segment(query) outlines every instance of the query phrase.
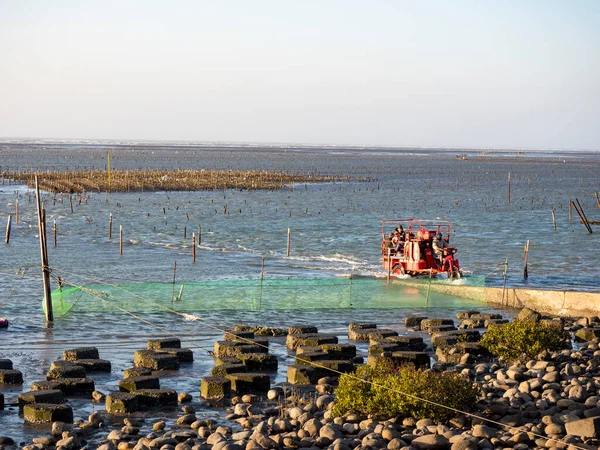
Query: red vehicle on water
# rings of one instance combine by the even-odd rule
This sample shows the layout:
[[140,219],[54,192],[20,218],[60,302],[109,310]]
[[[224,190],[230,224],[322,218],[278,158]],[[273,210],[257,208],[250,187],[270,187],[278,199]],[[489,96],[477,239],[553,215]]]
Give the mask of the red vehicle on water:
[[402,220],[382,220],[382,241],[381,248],[383,268],[391,275],[402,275],[435,277],[442,274],[450,278],[461,278],[462,274],[458,260],[454,256],[456,252],[456,247],[450,245],[451,229],[450,222],[445,220],[400,219]]

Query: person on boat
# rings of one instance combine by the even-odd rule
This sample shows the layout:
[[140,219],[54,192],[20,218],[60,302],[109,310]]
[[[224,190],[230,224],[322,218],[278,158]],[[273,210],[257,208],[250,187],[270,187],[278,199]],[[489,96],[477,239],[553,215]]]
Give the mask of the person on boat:
[[395,229],[395,233],[399,233],[402,240],[404,241],[405,239],[405,235],[404,230],[402,225],[400,225]]
[[392,233],[392,238],[391,240],[392,246],[394,249],[394,251],[397,251],[397,247],[399,243],[399,237],[398,233],[394,233],[396,232]]
[[440,266],[442,262],[444,257],[444,249],[448,246],[446,241],[443,238],[441,233],[437,233],[434,237],[432,241],[432,248],[434,256]]
[[389,236],[390,237],[385,238],[382,244],[383,251],[384,251],[386,255],[388,253],[388,249],[394,249],[393,239],[394,237],[394,233],[390,231]]
[[400,225],[400,227],[396,229],[396,232],[392,241],[394,245],[395,252],[398,253],[403,253],[404,249],[405,240],[405,236],[402,228]]

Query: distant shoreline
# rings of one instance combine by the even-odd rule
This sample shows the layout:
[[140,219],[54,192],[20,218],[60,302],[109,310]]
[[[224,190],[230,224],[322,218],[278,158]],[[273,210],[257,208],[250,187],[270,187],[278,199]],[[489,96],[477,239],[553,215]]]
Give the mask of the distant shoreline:
[[563,155],[572,157],[577,155],[586,156],[600,155],[600,149],[534,149],[512,148],[466,147],[441,147],[354,145],[322,144],[255,143],[220,142],[164,141],[122,140],[83,140],[23,139],[6,139],[0,139],[0,151],[4,149],[38,149],[49,148],[66,150],[109,149],[129,149],[142,148],[156,150],[190,150],[223,151],[255,150],[260,151],[301,151],[305,152],[344,151],[355,153],[375,153],[380,152],[404,154],[466,154],[470,156],[511,156],[542,157],[546,155],[556,157]]

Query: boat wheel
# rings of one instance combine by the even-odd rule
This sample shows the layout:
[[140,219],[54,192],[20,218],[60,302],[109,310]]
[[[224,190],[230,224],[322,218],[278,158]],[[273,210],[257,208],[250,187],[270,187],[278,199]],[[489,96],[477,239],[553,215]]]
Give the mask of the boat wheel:
[[405,273],[405,271],[402,265],[400,264],[394,264],[392,268],[392,274],[397,275],[404,275]]

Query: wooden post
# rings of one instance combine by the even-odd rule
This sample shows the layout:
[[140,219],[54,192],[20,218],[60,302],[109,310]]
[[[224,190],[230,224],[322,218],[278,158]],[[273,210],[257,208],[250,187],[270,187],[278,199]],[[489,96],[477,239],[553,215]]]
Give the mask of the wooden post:
[[44,249],[43,247],[44,255],[44,260],[47,260],[47,242],[46,221],[46,212],[44,207],[42,203],[42,229],[44,240]]
[[174,261],[173,273],[172,290],[172,300],[171,298],[172,304],[175,300],[175,296],[174,293],[175,287],[176,273],[177,267],[177,263],[178,262]]
[[292,229],[288,228],[287,239],[287,251],[286,253],[288,258],[290,255],[291,237],[291,230]]
[[201,245],[201,225],[198,225],[198,239],[197,243],[198,249]]
[[600,198],[598,192],[595,192],[595,195],[597,202],[598,207],[600,208]]
[[51,294],[50,283],[50,274],[47,257],[44,220],[42,213],[40,195],[37,174],[35,177],[36,200],[38,220],[38,226],[40,243],[40,247],[42,267],[43,283],[44,295],[45,313],[47,322],[53,322],[53,314]]
[[54,220],[53,223],[53,246],[56,247],[57,245],[57,229],[56,220]]
[[5,240],[5,244],[9,244],[11,228],[12,217],[13,216],[9,215],[7,224]]
[[552,216],[553,226],[554,230],[556,231],[556,224],[555,211],[553,207],[551,211]]
[[265,258],[263,255],[261,265],[261,283],[264,277]]
[[[501,305],[504,306],[504,297],[506,289],[507,277],[508,263],[508,259],[507,257],[504,264],[504,268],[503,279],[504,279],[503,283],[503,287]],[[506,297],[506,302],[507,300],[506,306],[508,306],[508,294]]]
[[391,277],[391,265],[392,267],[391,260],[391,248],[388,248],[387,259],[388,265],[387,276],[387,280],[388,284],[389,284]]
[[508,176],[508,204],[510,204],[511,200],[511,174],[509,171]]
[[571,224],[572,220],[572,202],[570,199],[569,204],[569,221]]
[[109,233],[108,235],[109,239],[112,239],[112,234],[113,222],[113,218],[112,213],[109,213]]
[[120,247],[120,255],[124,254],[123,253],[123,228],[121,224],[120,227],[120,233],[119,237]]
[[[110,156],[110,152],[109,150],[107,157],[107,163],[108,181],[108,188],[107,193],[111,191],[111,173]],[[108,200],[108,195],[107,198]]]
[[19,202],[17,198],[16,203],[16,224],[20,223],[19,222]]
[[188,227],[184,226],[184,239],[188,238],[187,237],[187,228]]
[[530,239],[529,241],[528,239],[524,247],[524,271],[523,273],[524,279],[528,279],[528,255],[530,243]]
[[72,195],[70,195],[69,197],[70,207],[70,211],[72,215],[73,213],[73,208]]
[[193,261],[195,264],[196,260],[196,240],[195,233],[193,233],[192,236],[192,255]]

